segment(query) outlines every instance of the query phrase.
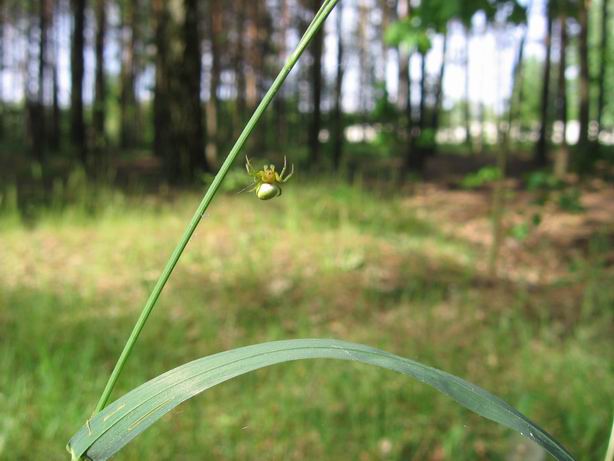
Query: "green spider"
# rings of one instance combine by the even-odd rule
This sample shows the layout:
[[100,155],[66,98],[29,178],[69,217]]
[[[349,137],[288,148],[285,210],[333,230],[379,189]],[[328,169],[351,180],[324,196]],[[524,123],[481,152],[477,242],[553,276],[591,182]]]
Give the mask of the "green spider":
[[256,171],[252,165],[248,157],[246,155],[246,167],[247,173],[254,179],[254,184],[247,187],[245,190],[249,189],[249,192],[255,191],[258,198],[262,200],[268,200],[281,195],[282,193],[281,184],[287,182],[294,173],[294,165],[292,165],[290,173],[284,177],[286,171],[287,163],[286,157],[284,155],[284,165],[280,173],[276,173],[274,164],[266,165],[265,164],[262,170]]

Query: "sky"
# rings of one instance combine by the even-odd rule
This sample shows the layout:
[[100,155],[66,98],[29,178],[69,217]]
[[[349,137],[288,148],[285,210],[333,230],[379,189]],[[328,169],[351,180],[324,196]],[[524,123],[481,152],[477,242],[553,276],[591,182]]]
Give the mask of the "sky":
[[[485,27],[484,16],[476,15],[473,22],[473,31],[469,44],[469,97],[472,104],[482,103],[497,110],[501,109],[501,101],[508,96],[511,88],[511,68],[522,32],[522,27],[507,27],[497,32]],[[463,64],[465,48],[465,35],[459,24],[452,24],[448,38],[448,59],[444,80],[444,106],[449,107],[455,102],[465,99],[465,70]],[[13,26],[6,29],[6,40],[16,53],[15,61],[8,64],[19,72],[2,72],[2,97],[7,100],[18,101],[23,99],[24,91],[23,78],[25,57],[27,53],[24,40],[18,39]],[[56,39],[59,43],[59,69],[60,103],[66,107],[70,97],[70,48],[69,40],[70,20],[68,15],[61,15]],[[524,56],[544,58],[543,39],[545,24],[543,13],[545,0],[533,0],[529,13],[527,42]],[[360,95],[360,67],[357,59],[349,59],[346,63],[343,106],[348,111],[359,109]],[[328,81],[333,81],[336,69],[336,21],[335,11],[327,21],[327,37],[325,42],[324,71]],[[86,49],[84,93],[85,101],[91,101],[95,66],[92,46]],[[356,10],[350,6],[361,0],[346,0],[343,16],[343,31],[345,37],[354,37],[357,21]],[[387,89],[390,95],[396,95],[398,65],[395,50],[389,50],[386,77]],[[106,52],[106,70],[113,75],[119,72],[117,37],[111,35]],[[442,37],[434,37],[433,48],[427,60],[427,71],[433,75],[437,74],[442,57]],[[150,98],[154,72],[150,70],[140,77],[139,96],[144,99]],[[411,73],[414,77],[420,74],[418,57],[411,61]],[[110,11],[110,21],[117,21],[117,11]],[[93,37],[89,36],[85,39],[89,45],[93,44]],[[417,81],[412,92],[418,92]],[[92,27],[87,31],[92,34]]]

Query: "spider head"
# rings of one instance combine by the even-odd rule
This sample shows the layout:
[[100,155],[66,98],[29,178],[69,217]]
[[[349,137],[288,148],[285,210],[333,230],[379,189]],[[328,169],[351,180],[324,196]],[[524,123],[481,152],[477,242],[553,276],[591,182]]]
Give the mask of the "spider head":
[[274,165],[270,164],[272,165],[265,165],[262,171],[261,172],[261,181],[265,183],[269,183],[270,184],[276,182],[276,176],[275,169]]

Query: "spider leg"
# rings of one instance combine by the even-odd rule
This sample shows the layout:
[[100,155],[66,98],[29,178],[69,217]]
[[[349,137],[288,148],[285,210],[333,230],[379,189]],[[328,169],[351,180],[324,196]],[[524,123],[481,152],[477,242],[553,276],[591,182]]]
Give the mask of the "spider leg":
[[255,170],[252,165],[248,157],[246,155],[246,165],[245,165],[248,175],[253,176],[255,176]]
[[281,182],[287,182],[293,174],[294,172],[294,164],[291,164],[291,170],[289,174],[284,178],[281,179]]
[[283,178],[283,176],[286,170],[287,164],[287,160],[285,155],[284,158],[284,162],[283,167],[279,175],[279,176]]
[[255,191],[259,184],[255,179],[254,184],[250,184],[245,187],[238,192],[237,192],[238,194],[244,192],[250,192]]

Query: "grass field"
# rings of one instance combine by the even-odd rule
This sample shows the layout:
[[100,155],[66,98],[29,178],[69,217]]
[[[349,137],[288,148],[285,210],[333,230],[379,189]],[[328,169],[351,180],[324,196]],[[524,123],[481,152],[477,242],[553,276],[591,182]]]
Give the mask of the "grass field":
[[[463,223],[429,212],[429,203],[421,208],[402,194],[378,192],[376,187],[290,184],[280,199],[262,203],[249,194],[228,193],[215,200],[174,273],[121,378],[115,397],[168,369],[195,358],[234,347],[271,340],[300,337],[333,337],[372,345],[449,371],[487,388],[527,414],[566,445],[581,460],[604,458],[614,407],[614,350],[612,340],[614,288],[609,242],[596,231],[581,251],[557,252],[557,270],[527,262],[524,273],[505,269],[520,252],[545,260],[555,250],[546,239],[529,251],[520,244],[504,252],[500,277],[493,279],[484,272],[485,248],[455,230]],[[108,194],[99,199],[95,212],[89,206],[75,205],[43,214],[35,223],[21,223],[11,212],[0,216],[0,460],[66,459],[65,442],[87,419],[148,293],[198,201],[198,193],[183,192],[162,198]],[[283,365],[259,371],[215,388],[179,408],[130,444],[116,459],[335,460],[505,460],[523,445],[508,431],[474,415],[424,385],[395,374],[348,363],[317,361]],[[543,270],[551,277],[522,277]]]

